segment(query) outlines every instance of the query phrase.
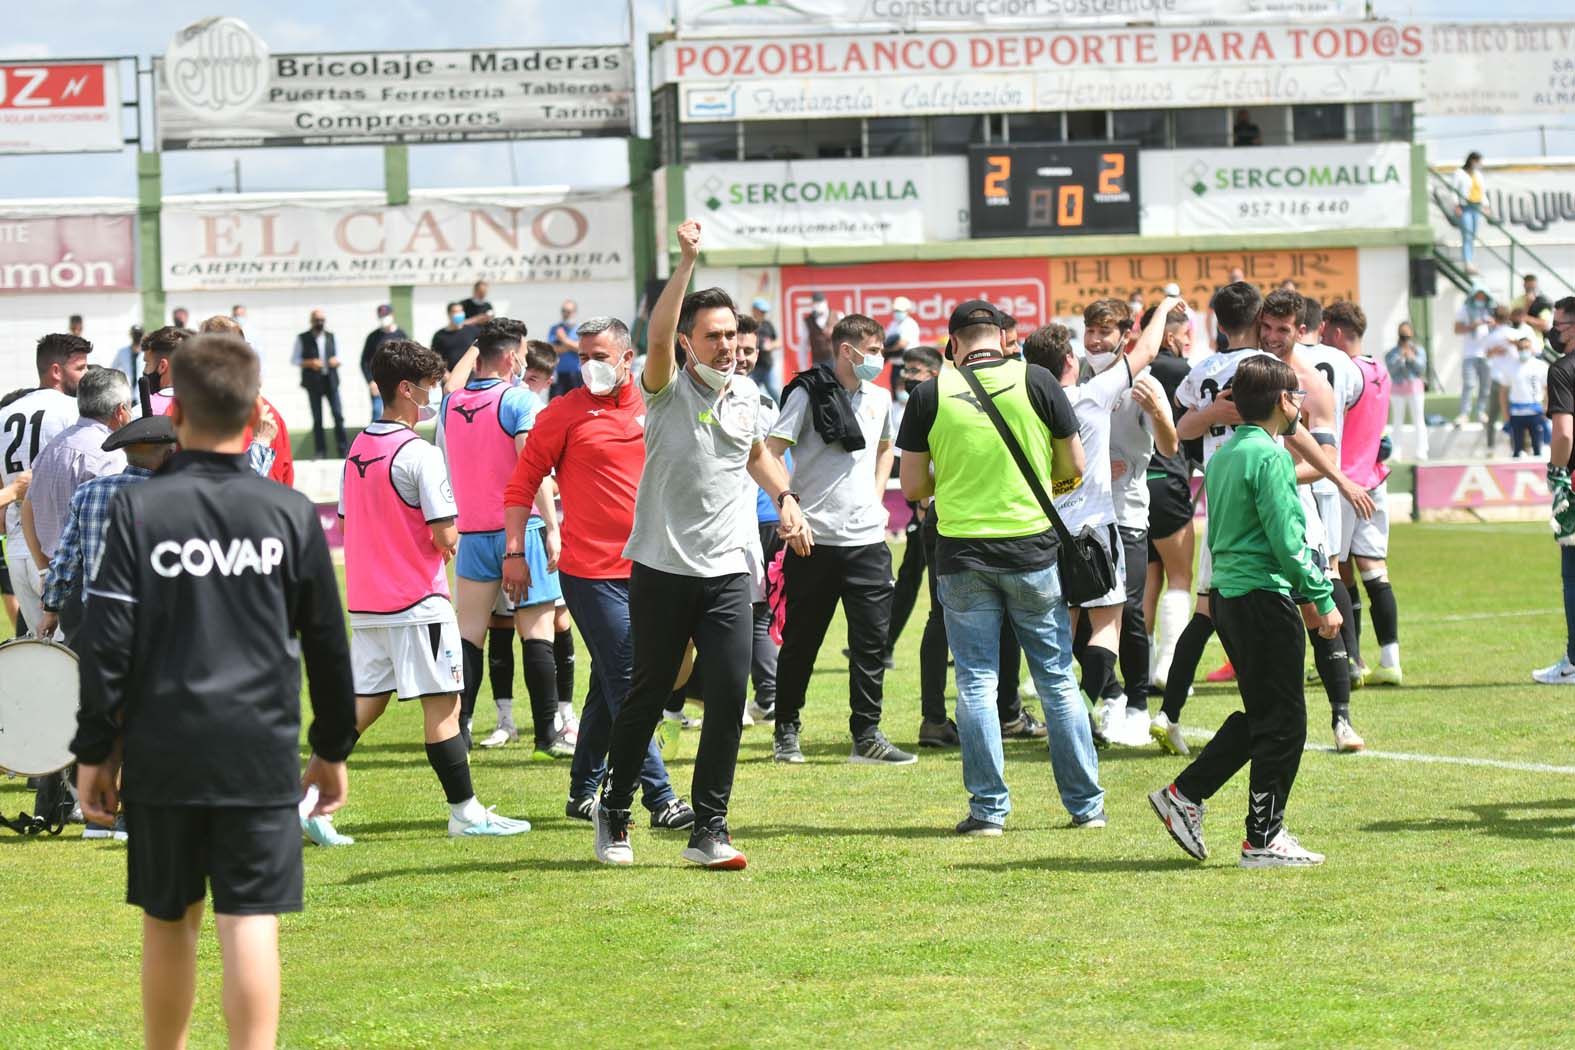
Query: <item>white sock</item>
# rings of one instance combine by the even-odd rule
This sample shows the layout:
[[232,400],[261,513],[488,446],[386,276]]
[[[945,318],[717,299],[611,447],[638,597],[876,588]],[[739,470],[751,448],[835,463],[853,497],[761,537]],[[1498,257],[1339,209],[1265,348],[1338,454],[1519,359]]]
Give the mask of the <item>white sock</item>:
[[681,722],[683,719],[681,712],[675,712],[664,710],[663,715],[664,720],[676,722]]
[[1399,643],[1390,643],[1380,646],[1380,665],[1384,667],[1399,667]]
[[486,817],[486,811],[474,795],[462,803],[449,805],[450,811],[454,819],[473,824],[483,821]]
[[1168,676],[1168,672],[1179,637],[1191,618],[1191,605],[1194,599],[1189,589],[1172,589],[1163,592],[1158,602],[1156,637],[1158,653],[1153,665],[1155,675],[1162,679]]

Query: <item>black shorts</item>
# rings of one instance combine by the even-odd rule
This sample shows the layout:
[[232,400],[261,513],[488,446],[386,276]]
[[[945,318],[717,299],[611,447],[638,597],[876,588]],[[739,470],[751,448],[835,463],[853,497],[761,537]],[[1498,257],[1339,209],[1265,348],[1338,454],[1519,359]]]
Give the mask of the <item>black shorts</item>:
[[[13,596],[14,592],[10,578],[9,571],[6,559],[2,555],[0,558],[0,595]],[[3,555],[3,548],[0,548],[0,554]]]
[[178,921],[190,906],[203,900],[211,883],[214,913],[236,915],[277,914],[302,911],[304,877],[300,818],[296,806],[258,808],[161,806],[128,803],[125,808],[128,837],[128,901],[156,920]]
[[1178,478],[1168,476],[1148,480],[1150,497],[1149,518],[1150,560],[1157,560],[1157,554],[1152,545],[1152,540],[1169,537],[1181,529],[1193,519],[1194,508],[1189,485]]

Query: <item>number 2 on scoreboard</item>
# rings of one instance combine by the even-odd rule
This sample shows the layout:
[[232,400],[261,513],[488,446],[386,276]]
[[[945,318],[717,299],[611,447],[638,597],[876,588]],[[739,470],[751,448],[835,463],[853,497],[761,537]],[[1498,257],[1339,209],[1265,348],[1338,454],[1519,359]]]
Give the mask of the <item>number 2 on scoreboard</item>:
[[1125,172],[1125,156],[1121,153],[1102,153],[1101,157],[1097,192],[1102,195],[1115,195],[1123,192],[1122,184]]

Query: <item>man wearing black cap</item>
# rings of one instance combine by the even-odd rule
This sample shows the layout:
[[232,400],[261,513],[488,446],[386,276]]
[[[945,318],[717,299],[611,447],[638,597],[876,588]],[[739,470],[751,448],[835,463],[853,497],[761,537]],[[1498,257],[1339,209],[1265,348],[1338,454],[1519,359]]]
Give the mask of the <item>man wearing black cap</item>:
[[[1002,620],[1009,616],[1024,650],[1048,722],[1050,759],[1062,800],[1077,827],[1104,827],[1103,797],[1089,721],[1073,675],[1069,616],[1057,567],[1058,541],[1036,489],[1072,487],[1083,472],[1083,455],[1076,416],[1055,377],[1045,368],[1006,358],[1002,314],[990,303],[977,299],[958,305],[949,322],[955,367],[920,385],[910,396],[896,444],[902,450],[900,474],[905,497],[915,502],[934,496],[939,532],[934,570],[956,667],[958,727],[970,813],[957,827],[958,834],[1000,836],[1011,807],[1006,783],[996,693]],[[1032,487],[980,400],[981,394],[991,401],[1036,478]]]
[[49,637],[63,618],[65,625],[65,641],[69,646],[80,623],[86,585],[94,578],[101,558],[110,505],[115,494],[125,487],[148,479],[173,453],[176,438],[172,419],[163,415],[140,417],[108,435],[101,445],[105,452],[123,450],[127,462],[123,472],[93,478],[76,489],[71,498],[67,520],[47,572],[42,599],[44,613],[39,626],[40,636]]
[[359,364],[361,372],[368,385],[371,404],[371,418],[374,422],[382,417],[384,404],[381,392],[376,384],[371,367],[373,358],[379,348],[388,342],[405,340],[409,338],[398,325],[392,305],[384,303],[377,306],[378,327],[368,334],[364,342]]

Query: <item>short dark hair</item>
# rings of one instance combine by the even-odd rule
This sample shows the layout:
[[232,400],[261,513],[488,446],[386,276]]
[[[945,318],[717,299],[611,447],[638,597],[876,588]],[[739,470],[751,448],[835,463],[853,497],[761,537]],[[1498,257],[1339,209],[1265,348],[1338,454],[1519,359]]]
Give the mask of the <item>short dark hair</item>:
[[527,340],[525,344],[526,348],[526,369],[551,373],[555,370],[560,354],[552,345],[540,340]]
[[1324,312],[1324,319],[1327,325],[1337,328],[1359,337],[1365,335],[1367,320],[1364,310],[1356,303],[1344,299],[1333,302]]
[[142,344],[144,352],[152,353],[155,359],[162,360],[171,359],[184,342],[196,336],[191,330],[170,324],[145,335]]
[[1217,290],[1211,299],[1210,307],[1215,315],[1218,326],[1229,334],[1239,334],[1245,332],[1256,322],[1263,305],[1263,296],[1256,286],[1244,281],[1238,281],[1226,285]]
[[496,318],[483,324],[475,343],[481,359],[494,362],[526,340],[528,328],[524,322],[509,318]]
[[1554,305],[1555,310],[1563,313],[1568,316],[1575,317],[1575,296],[1568,296],[1557,301]]
[[944,362],[940,352],[935,346],[921,345],[907,348],[903,351],[902,358],[903,363],[922,366],[938,372],[942,369]]
[[752,314],[738,314],[738,334],[741,335],[757,334],[759,330],[759,321],[754,318]]
[[713,287],[696,291],[686,296],[682,302],[677,329],[681,333],[687,336],[691,334],[698,314],[702,311],[716,309],[728,309],[737,319],[738,313],[735,303],[725,291],[717,287]]
[[243,432],[252,414],[260,391],[260,370],[257,356],[244,340],[232,335],[205,334],[193,336],[182,345],[180,353],[171,359],[171,376],[182,412],[196,428],[212,435],[224,437]]
[[1051,324],[1038,328],[1024,340],[1022,345],[1024,361],[1046,367],[1056,378],[1060,377],[1067,361],[1073,354],[1070,329],[1060,324]]
[[1128,303],[1116,298],[1102,298],[1089,303],[1083,312],[1085,326],[1112,324],[1123,332],[1129,330],[1132,324],[1131,308]]
[[51,333],[40,338],[36,347],[36,369],[41,378],[54,365],[65,365],[71,356],[78,354],[90,354],[93,345],[83,337],[66,333]]
[[1238,411],[1245,422],[1256,423],[1266,420],[1277,404],[1282,392],[1296,390],[1298,386],[1296,373],[1289,365],[1270,355],[1255,354],[1244,358],[1239,362],[1231,383],[1232,396]]
[[1282,318],[1288,317],[1299,324],[1303,314],[1304,299],[1299,293],[1285,289],[1277,289],[1263,299],[1259,316]]
[[1316,299],[1303,296],[1302,309],[1298,317],[1298,324],[1311,331],[1316,329],[1322,325],[1324,318],[1324,310],[1320,302]]
[[379,346],[370,364],[373,379],[386,402],[392,402],[399,383],[405,381],[422,385],[441,379],[446,371],[446,364],[440,355],[415,341],[405,339],[386,341]]
[[83,316],[80,314],[73,314],[68,317],[68,325],[81,325],[83,322]]
[[454,307],[459,307],[463,309],[463,301],[451,301],[446,304],[445,309],[445,316],[451,316]]
[[834,325],[831,335],[832,346],[835,347],[845,342],[855,346],[872,337],[881,338],[885,330],[869,316],[857,314],[846,314]]
[[1001,322],[1000,326],[1003,331],[1015,329],[1018,325],[1017,319],[1013,315],[1002,313],[1000,318]]
[[[1166,330],[1190,323],[1186,305],[1182,304],[1175,307],[1167,317],[1165,322]],[[1146,308],[1139,321],[1140,329],[1147,329],[1159,307],[1156,303]]]

